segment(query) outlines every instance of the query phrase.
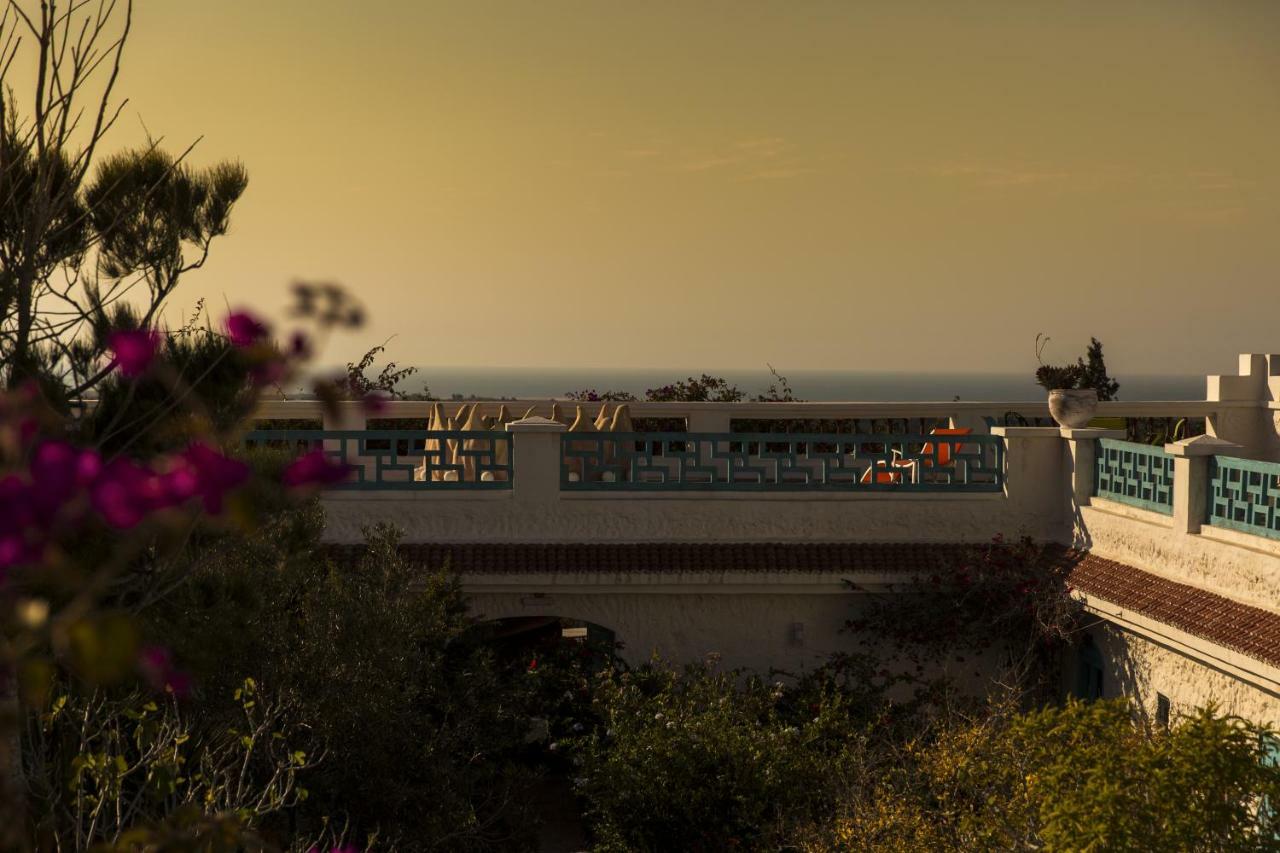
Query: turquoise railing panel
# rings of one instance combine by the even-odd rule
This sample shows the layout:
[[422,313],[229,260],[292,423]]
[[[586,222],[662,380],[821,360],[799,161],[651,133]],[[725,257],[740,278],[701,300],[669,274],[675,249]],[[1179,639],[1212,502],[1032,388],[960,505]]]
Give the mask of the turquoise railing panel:
[[1280,539],[1280,463],[1257,461],[1224,456],[1212,456],[1209,464],[1208,519],[1210,524],[1270,538]]
[[338,490],[376,491],[380,490],[511,489],[513,479],[513,453],[510,433],[496,431],[352,430],[256,430],[246,434],[244,441],[248,447],[271,447],[301,450],[322,449],[331,459],[352,465],[351,480],[329,487]]
[[561,488],[571,490],[634,491],[641,490],[758,491],[1002,492],[1004,483],[1004,443],[1002,437],[985,435],[697,433],[603,433],[567,433],[562,435]]
[[1173,458],[1160,447],[1112,439],[1099,439],[1096,453],[1093,495],[1157,512],[1171,515],[1173,510],[1173,493],[1174,471]]

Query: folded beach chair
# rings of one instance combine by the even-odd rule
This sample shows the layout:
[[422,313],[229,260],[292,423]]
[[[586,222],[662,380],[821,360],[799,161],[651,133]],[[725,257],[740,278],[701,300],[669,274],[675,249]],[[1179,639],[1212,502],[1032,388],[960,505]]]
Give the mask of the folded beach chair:
[[[864,472],[860,480],[861,484],[897,484],[920,481],[914,468],[922,462],[925,468],[933,467],[934,463],[932,456],[935,451],[935,442],[927,442],[921,448],[921,459],[903,459],[898,451],[894,451],[895,458],[887,463],[883,461],[878,461]],[[937,461],[940,466],[945,466],[951,463],[954,444],[950,442],[938,442],[937,447]],[[972,428],[935,428],[930,431],[930,435],[941,436],[963,436],[972,434]]]

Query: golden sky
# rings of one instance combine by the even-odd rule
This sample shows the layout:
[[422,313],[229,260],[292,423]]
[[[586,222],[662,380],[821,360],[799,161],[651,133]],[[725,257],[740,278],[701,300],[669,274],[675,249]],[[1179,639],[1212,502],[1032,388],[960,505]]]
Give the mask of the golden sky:
[[327,357],[341,360],[394,334],[390,355],[402,364],[723,367],[1030,371],[1036,332],[1051,334],[1050,358],[1074,357],[1093,333],[1106,342],[1113,373],[1232,371],[1237,351],[1280,350],[1280,2],[673,2],[225,0],[139,0],[120,90],[132,99],[113,141],[130,145],[145,126],[175,149],[202,135],[193,163],[237,156],[250,170],[251,185],[211,262],[179,290],[169,320],[199,296],[278,311],[297,277],[341,281],[360,294],[372,318],[367,330],[332,344]]

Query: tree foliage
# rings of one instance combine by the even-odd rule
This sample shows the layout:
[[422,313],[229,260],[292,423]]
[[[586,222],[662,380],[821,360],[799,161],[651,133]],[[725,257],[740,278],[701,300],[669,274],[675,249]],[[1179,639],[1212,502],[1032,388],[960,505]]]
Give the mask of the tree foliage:
[[[110,331],[155,326],[162,306],[185,274],[204,265],[213,241],[227,232],[231,210],[248,185],[243,166],[229,160],[201,170],[186,163],[186,153],[170,156],[155,143],[101,157],[100,148],[125,101],[115,101],[114,88],[132,22],[131,0],[38,4],[8,0],[0,17],[0,259],[0,379],[10,389],[34,379],[55,404],[78,397],[108,375],[111,366],[105,358]],[[33,59],[35,84],[23,109],[8,78],[15,61],[29,57]]]

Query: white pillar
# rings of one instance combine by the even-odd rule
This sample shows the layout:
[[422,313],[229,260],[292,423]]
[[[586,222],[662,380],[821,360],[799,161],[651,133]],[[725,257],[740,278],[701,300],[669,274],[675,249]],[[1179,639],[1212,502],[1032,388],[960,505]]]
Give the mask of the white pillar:
[[698,433],[727,433],[731,431],[731,415],[728,411],[720,410],[708,410],[703,408],[698,404],[693,404],[686,416],[687,431]]
[[1064,475],[1062,437],[1057,427],[1018,427],[996,426],[990,431],[1005,440],[1005,472],[1004,491],[1007,499],[1025,518],[1026,532],[1038,539],[1063,540],[1069,533],[1063,498],[1070,482]]
[[1164,450],[1174,457],[1173,526],[1176,533],[1198,534],[1206,520],[1208,496],[1208,469],[1209,457],[1216,454],[1235,455],[1241,450],[1239,445],[1209,436],[1198,436],[1165,445]]
[[1064,458],[1064,468],[1068,481],[1068,497],[1074,507],[1090,505],[1094,484],[1095,465],[1097,449],[1096,440],[1104,438],[1124,440],[1126,433],[1124,429],[1071,428],[1063,427],[1059,431],[1062,438],[1067,439]]
[[[327,406],[322,419],[322,429],[328,431],[363,431],[367,429],[365,408],[361,402],[344,401],[336,403],[331,410]],[[358,452],[358,439],[348,438],[345,443],[346,451],[343,461],[349,464],[363,467],[365,478],[372,478],[374,472],[369,470],[374,463],[369,459],[361,457]],[[323,441],[323,449],[328,453],[337,453],[343,449],[343,441],[334,439]]]
[[568,429],[565,425],[551,419],[536,416],[507,423],[507,429],[512,436],[513,472],[513,492],[515,500],[559,500],[562,457],[561,436]]
[[1238,375],[1212,375],[1207,377],[1206,400],[1234,404],[1223,408],[1207,419],[1208,435],[1240,445],[1239,455],[1264,460],[1280,460],[1280,436],[1277,424],[1277,413],[1268,406],[1280,399],[1280,354],[1240,354]]

